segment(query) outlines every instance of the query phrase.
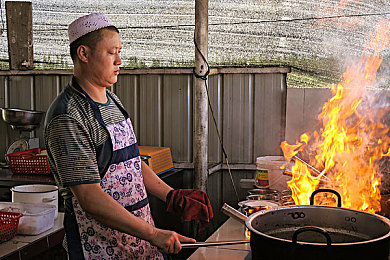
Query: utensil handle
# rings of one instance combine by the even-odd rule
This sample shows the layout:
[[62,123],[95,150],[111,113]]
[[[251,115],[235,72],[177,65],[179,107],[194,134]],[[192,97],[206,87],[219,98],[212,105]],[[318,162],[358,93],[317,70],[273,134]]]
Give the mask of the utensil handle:
[[188,243],[183,243],[181,244],[182,248],[195,248],[202,247],[215,246],[232,245],[239,244],[248,243],[251,241],[249,240],[234,240],[232,241],[222,241],[206,242]]
[[22,158],[23,159],[27,160],[34,159],[35,156],[37,156],[33,153],[25,153],[20,155]]
[[319,189],[315,190],[312,194],[310,198],[310,205],[314,205],[314,197],[317,193],[326,192],[332,193],[336,195],[338,199],[337,206],[340,207],[341,207],[341,195],[336,191],[332,189]]
[[42,202],[51,202],[55,200],[56,198],[57,197],[54,197],[50,198],[44,198],[43,197]]
[[224,204],[221,209],[221,212],[230,217],[231,217],[236,220],[244,224],[245,224],[247,217],[248,216],[246,216],[237,210],[228,205],[229,204],[224,203]]
[[314,171],[318,174],[319,174],[320,176],[321,172],[311,165],[296,155],[294,155],[293,158],[296,159],[301,162]]
[[321,228],[314,226],[308,226],[300,228],[293,233],[292,240],[293,244],[296,244],[297,242],[297,238],[298,234],[309,231],[316,232],[321,234],[326,238],[327,244],[329,247],[331,244],[331,238],[328,232],[325,230]]

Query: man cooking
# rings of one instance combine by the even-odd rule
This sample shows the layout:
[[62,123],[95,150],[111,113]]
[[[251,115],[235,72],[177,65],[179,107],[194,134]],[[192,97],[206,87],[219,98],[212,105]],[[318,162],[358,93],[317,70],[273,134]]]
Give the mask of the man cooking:
[[130,118],[117,96],[106,89],[116,82],[122,62],[120,56],[122,46],[118,30],[105,14],[95,13],[81,17],[70,24],[68,28],[71,55],[74,65],[73,77],[71,81],[53,102],[47,112],[45,123],[45,144],[48,152],[49,162],[61,194],[65,201],[65,212],[64,225],[66,236],[64,243],[67,248],[69,259],[163,259],[163,253],[178,253],[181,249],[181,242],[195,242],[195,240],[170,231],[156,228],[151,215],[146,191],[166,202],[168,211],[180,216],[186,221],[196,219],[209,222],[213,215],[207,195],[200,190],[174,190],[166,184],[140,159],[137,141]]

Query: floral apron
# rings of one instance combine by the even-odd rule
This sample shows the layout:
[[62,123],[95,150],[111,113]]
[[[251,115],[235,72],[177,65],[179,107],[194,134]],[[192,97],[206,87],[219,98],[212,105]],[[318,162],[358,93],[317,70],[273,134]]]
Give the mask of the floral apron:
[[[131,122],[127,113],[117,101],[108,93],[125,117],[124,121],[114,124],[106,125],[103,120],[97,105],[77,83],[75,80],[72,80],[73,86],[79,91],[83,93],[93,109],[95,117],[108,131],[112,140],[113,153],[110,164],[107,171],[103,177],[100,184],[103,190],[108,194],[116,201],[136,216],[141,218],[150,224],[154,225],[144,184],[141,169],[141,162],[136,137]],[[68,227],[66,230],[69,259],[164,259],[163,255],[153,246],[147,241],[118,231],[110,228],[98,222],[85,212],[80,206],[76,198],[74,197],[66,201],[66,215],[65,223]]]

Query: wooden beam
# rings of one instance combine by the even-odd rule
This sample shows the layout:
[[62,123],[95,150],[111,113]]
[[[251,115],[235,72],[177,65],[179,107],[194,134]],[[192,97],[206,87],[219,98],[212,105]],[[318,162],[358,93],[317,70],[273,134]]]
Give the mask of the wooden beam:
[[[208,158],[208,102],[205,84],[206,79],[195,77],[194,116],[194,145],[193,149],[194,167],[194,184],[195,188],[206,191],[208,174],[207,170]],[[208,0],[195,0],[195,39],[196,43],[195,54],[195,73],[200,76],[204,76],[208,69],[206,62],[208,58]]]
[[33,69],[33,44],[32,21],[32,2],[12,1],[5,1],[6,8],[7,26],[8,47],[9,55],[9,64],[11,70],[20,70]]
[[[263,67],[265,68],[257,67],[247,68],[214,68],[210,69],[210,75],[233,74],[283,74],[291,72],[291,68],[287,67]],[[158,75],[162,74],[163,75],[171,74],[175,75],[186,74],[193,74],[193,68],[156,68],[134,69],[122,68],[120,71],[120,75],[146,75],[151,74]],[[0,71],[0,76],[19,75],[73,75],[73,69],[53,69],[51,70],[32,70],[26,71],[14,70]]]

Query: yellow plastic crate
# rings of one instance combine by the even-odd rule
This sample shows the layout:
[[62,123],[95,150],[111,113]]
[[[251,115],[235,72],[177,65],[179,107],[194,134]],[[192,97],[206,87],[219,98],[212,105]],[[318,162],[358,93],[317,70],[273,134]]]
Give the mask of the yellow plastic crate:
[[172,159],[171,152],[169,147],[165,147],[145,146],[139,146],[140,155],[149,157],[147,161],[149,166],[156,174],[160,174],[169,170],[173,169],[174,167]]

